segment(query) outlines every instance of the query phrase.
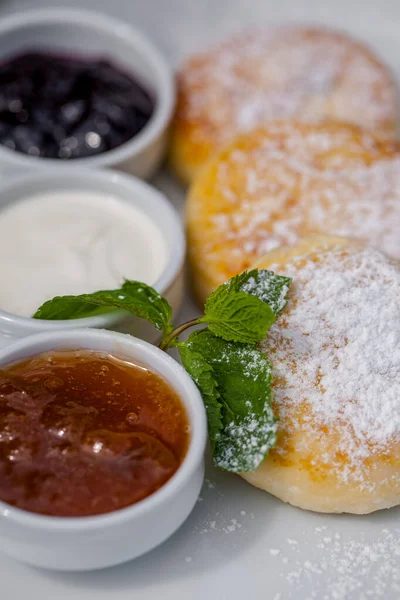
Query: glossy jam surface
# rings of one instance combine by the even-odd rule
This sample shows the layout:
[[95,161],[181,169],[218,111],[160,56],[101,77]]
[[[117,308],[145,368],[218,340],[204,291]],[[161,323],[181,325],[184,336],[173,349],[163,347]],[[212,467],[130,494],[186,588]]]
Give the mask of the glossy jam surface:
[[107,60],[70,57],[39,52],[29,52],[11,58],[0,65],[0,143],[13,150],[30,155],[50,158],[69,159],[91,156],[113,149],[130,140],[144,128],[154,111],[154,103],[150,94],[134,76],[124,72]]
[[106,513],[128,506],[146,497],[158,489],[176,472],[184,457],[188,446],[189,430],[186,412],[180,399],[164,380],[154,373],[138,365],[95,352],[77,351],[44,353],[0,371],[0,499],[12,505],[32,512],[56,516],[82,516]]

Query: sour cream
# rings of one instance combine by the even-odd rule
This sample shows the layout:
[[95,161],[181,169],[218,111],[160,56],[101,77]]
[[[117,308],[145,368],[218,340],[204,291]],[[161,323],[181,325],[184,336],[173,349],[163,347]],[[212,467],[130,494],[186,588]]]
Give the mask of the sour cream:
[[57,295],[78,294],[119,287],[124,278],[138,280],[153,285],[164,269],[167,259],[166,245],[161,232],[148,216],[132,205],[113,196],[85,191],[43,193],[27,197],[0,212],[0,309],[21,316],[30,317],[43,302]]

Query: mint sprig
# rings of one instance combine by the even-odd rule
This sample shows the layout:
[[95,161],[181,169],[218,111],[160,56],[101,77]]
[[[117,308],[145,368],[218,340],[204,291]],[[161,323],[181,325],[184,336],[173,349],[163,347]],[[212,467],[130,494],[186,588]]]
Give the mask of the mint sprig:
[[[35,313],[34,318],[55,320],[87,317],[118,309],[126,310],[138,317],[146,319],[163,332],[160,346],[164,351],[174,346],[178,348],[183,365],[200,390],[206,409],[210,442],[216,466],[232,472],[249,471],[256,469],[276,442],[276,420],[272,411],[271,366],[267,358],[257,347],[257,343],[265,339],[268,330],[286,305],[291,278],[275,275],[272,271],[254,269],[236,276],[215,290],[207,300],[203,316],[174,328],[171,322],[172,310],[167,301],[152,288],[143,283],[126,280],[119,290],[109,290],[76,296],[57,297],[43,304]],[[205,325],[203,329],[193,332],[186,341],[180,341],[180,335],[193,325]]]
[[164,335],[168,335],[173,327],[171,323],[172,310],[167,300],[151,287],[141,282],[126,280],[120,289],[99,291],[93,293],[74,296],[58,296],[44,303],[34,314],[32,318],[50,320],[65,320],[76,319],[98,315],[112,310],[121,309],[129,312],[140,318],[150,321],[157,329],[162,330]]
[[[208,409],[209,434],[216,466],[232,472],[249,471],[256,469],[270,448],[275,444],[277,427],[271,406],[271,366],[266,356],[252,345],[228,341],[216,336],[208,328],[192,333],[186,342],[178,344],[183,364],[190,374],[191,365],[186,365],[188,351],[202,357],[202,375],[209,374],[210,367],[215,385],[213,390],[212,411]],[[201,378],[197,376],[195,380],[204,398],[208,390]],[[218,419],[215,418],[215,404],[219,405]]]

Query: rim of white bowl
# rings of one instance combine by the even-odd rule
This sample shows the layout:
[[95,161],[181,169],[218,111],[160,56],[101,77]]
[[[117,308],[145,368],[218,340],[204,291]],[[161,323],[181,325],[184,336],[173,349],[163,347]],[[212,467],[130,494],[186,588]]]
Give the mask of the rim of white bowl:
[[[0,500],[0,516],[14,522],[19,525],[37,529],[70,532],[82,531],[119,525],[133,518],[137,518],[162,506],[164,502],[174,496],[193,474],[203,459],[207,436],[207,427],[205,409],[199,390],[188,374],[181,365],[166,353],[154,345],[129,335],[102,330],[84,329],[69,331],[60,331],[49,333],[39,333],[13,343],[0,351],[0,359],[2,363],[8,354],[14,353],[53,339],[60,339],[58,349],[63,350],[63,338],[72,341],[76,338],[82,341],[82,337],[96,339],[102,339],[107,338],[130,344],[141,350],[144,354],[154,360],[155,364],[145,358],[143,364],[163,375],[156,365],[163,362],[170,371],[171,375],[181,380],[185,387],[186,395],[178,394],[186,409],[190,405],[193,411],[193,418],[187,413],[191,428],[191,433],[188,450],[181,464],[173,476],[157,491],[136,503],[115,511],[98,515],[77,517],[60,517],[43,515],[15,507]],[[27,351],[26,357],[35,355]]]
[[[181,220],[176,210],[164,194],[144,181],[134,176],[110,170],[85,169],[80,167],[74,170],[74,181],[80,177],[88,182],[92,181],[95,189],[95,182],[106,181],[115,185],[115,196],[125,202],[124,198],[118,194],[118,188],[123,188],[132,194],[132,202],[149,217],[163,235],[165,231],[173,239],[173,243],[168,244],[169,255],[165,266],[159,278],[152,285],[161,294],[165,293],[183,267],[186,248],[185,236]],[[124,311],[115,311],[96,316],[67,320],[45,320],[19,316],[9,312],[0,310],[0,333],[19,336],[22,332],[26,335],[55,330],[60,328],[61,323],[64,330],[89,327],[109,327],[120,320]],[[13,188],[23,187],[31,183],[47,181],[56,183],[59,179],[67,176],[66,170],[50,169],[43,168],[23,175],[7,178],[2,185],[0,196],[6,195],[8,189]],[[0,214],[3,207],[0,201]],[[138,206],[135,201],[140,201]],[[23,195],[20,201],[24,201]],[[33,188],[32,194],[36,193]]]
[[[172,117],[176,97],[173,70],[155,44],[143,33],[131,25],[118,20],[110,16],[92,11],[73,8],[47,8],[43,9],[23,11],[5,17],[0,20],[0,36],[17,29],[22,29],[38,24],[66,23],[83,25],[99,32],[114,36],[123,40],[132,47],[133,53],[138,47],[155,70],[158,80],[156,93],[156,102],[154,112],[145,127],[135,136],[120,146],[95,156],[85,157],[63,161],[59,159],[31,156],[12,150],[0,145],[0,169],[3,161],[7,166],[36,167],[40,165],[52,168],[56,166],[67,170],[78,166],[95,168],[105,167],[121,163],[136,156],[153,143],[168,125]],[[105,48],[112,59],[112,49]]]

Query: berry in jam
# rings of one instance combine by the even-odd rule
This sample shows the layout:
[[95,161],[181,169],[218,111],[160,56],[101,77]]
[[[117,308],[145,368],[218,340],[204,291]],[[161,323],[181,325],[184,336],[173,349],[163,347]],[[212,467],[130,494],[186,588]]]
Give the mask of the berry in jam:
[[105,59],[96,60],[55,55],[42,52],[29,52],[11,58],[0,65],[0,144],[12,149],[29,155],[50,158],[70,159],[91,156],[116,148],[133,138],[146,126],[154,111],[155,105],[151,95],[134,76],[127,74]]

